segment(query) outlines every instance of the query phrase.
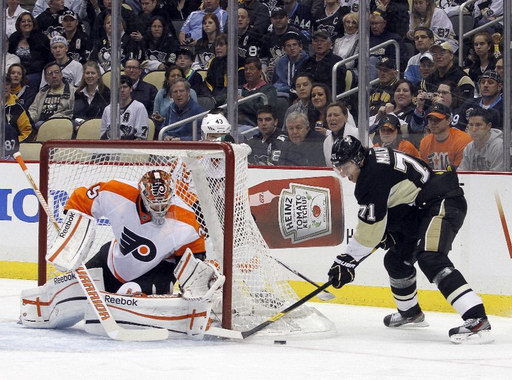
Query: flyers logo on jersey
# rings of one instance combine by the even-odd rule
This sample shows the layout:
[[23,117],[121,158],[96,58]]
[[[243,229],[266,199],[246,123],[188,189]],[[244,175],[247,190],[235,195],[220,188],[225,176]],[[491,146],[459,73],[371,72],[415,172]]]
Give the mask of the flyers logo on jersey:
[[121,232],[120,246],[120,250],[122,254],[126,256],[130,254],[138,260],[145,262],[149,262],[155,258],[157,252],[156,247],[153,242],[148,239],[142,237],[129,230],[128,228],[124,227],[122,234]]

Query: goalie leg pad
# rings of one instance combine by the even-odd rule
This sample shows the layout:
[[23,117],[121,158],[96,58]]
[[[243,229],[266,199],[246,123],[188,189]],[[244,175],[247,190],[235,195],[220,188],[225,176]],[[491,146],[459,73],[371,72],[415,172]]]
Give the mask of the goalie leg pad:
[[96,222],[94,218],[76,210],[70,209],[67,213],[61,228],[58,234],[46,256],[47,261],[54,264],[60,271],[65,271],[72,270],[79,266],[84,261],[88,254],[94,241],[95,235]]
[[[140,328],[141,326],[165,328],[169,330],[170,336],[182,338],[188,336],[194,339],[202,339],[207,326],[211,323],[210,316],[212,302],[203,300],[187,300],[180,296],[168,295],[149,296],[141,295],[124,295],[109,293],[105,293],[104,299],[117,323],[127,328],[134,327]],[[87,305],[85,312],[85,331],[95,335],[106,335],[91,306]]]
[[[20,321],[25,327],[36,328],[53,328],[58,329],[72,326],[83,319],[86,302],[86,297],[80,285],[76,276],[73,272],[68,272],[50,280],[44,285],[36,288],[23,290],[20,299]],[[102,269],[91,269],[90,272],[99,289],[103,289]]]
[[225,276],[221,275],[215,267],[210,264],[196,258],[188,248],[183,255],[174,272],[176,278],[180,285],[184,298],[191,299],[212,300],[220,292],[225,280]]

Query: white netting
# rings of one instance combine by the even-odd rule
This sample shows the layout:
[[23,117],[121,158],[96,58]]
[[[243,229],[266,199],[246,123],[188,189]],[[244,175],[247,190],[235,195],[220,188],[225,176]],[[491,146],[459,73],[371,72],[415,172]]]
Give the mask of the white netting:
[[[62,220],[63,206],[74,189],[81,186],[88,187],[98,182],[118,178],[137,181],[146,171],[158,168],[172,172],[176,185],[176,194],[192,207],[207,236],[207,258],[223,267],[223,239],[226,229],[224,225],[226,172],[225,167],[225,154],[222,149],[210,150],[201,150],[201,144],[192,150],[173,149],[170,143],[170,149],[149,149],[143,147],[132,149],[97,146],[70,148],[55,147],[49,150],[48,179],[48,195],[49,205],[58,221]],[[297,296],[285,279],[282,267],[269,256],[267,247],[250,212],[247,187],[247,155],[250,149],[244,145],[233,145],[235,157],[233,225],[226,228],[233,229],[232,280],[232,328],[243,331],[255,326],[297,300]],[[332,325],[313,308],[302,306],[264,331],[267,335],[301,335],[309,333],[332,333]],[[112,233],[107,220],[100,219],[95,244],[90,252],[92,257],[105,242],[112,240]],[[55,229],[48,224],[48,246],[53,242]],[[56,270],[49,268],[49,276],[55,275]]]

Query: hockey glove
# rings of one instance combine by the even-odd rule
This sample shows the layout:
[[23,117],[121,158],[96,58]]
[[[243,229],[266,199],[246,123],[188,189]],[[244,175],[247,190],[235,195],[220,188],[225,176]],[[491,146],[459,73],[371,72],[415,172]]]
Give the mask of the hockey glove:
[[358,263],[354,258],[347,254],[343,254],[337,256],[335,260],[328,273],[329,279],[332,283],[332,287],[339,289],[344,285],[353,281],[355,277],[355,268],[357,267]]
[[379,244],[378,243],[377,248],[381,248],[386,251],[394,247],[397,243],[396,239],[394,235],[388,232],[386,232],[383,237]]

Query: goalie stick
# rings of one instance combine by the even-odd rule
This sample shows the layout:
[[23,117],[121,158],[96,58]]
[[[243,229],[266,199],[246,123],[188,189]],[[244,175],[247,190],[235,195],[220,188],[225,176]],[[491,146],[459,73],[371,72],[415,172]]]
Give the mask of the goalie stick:
[[[167,329],[159,328],[137,329],[127,329],[120,326],[115,320],[89,273],[83,262],[82,265],[75,269],[74,272],[85,294],[87,299],[93,308],[102,326],[109,337],[115,340],[128,341],[151,341],[168,339],[169,333]],[[60,228],[52,214],[46,201],[28,170],[21,154],[18,152],[13,155],[24,173],[28,181],[32,187],[41,206],[58,232]]]

